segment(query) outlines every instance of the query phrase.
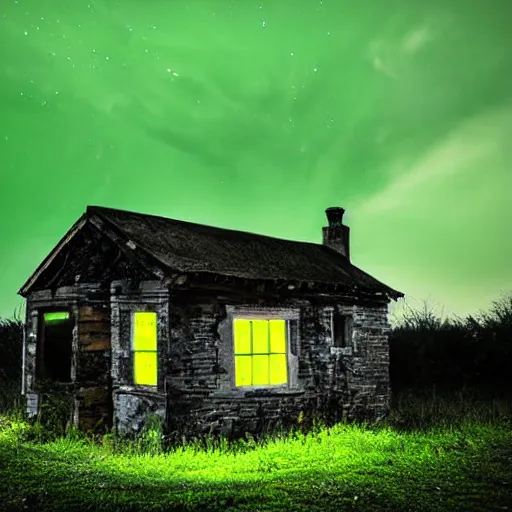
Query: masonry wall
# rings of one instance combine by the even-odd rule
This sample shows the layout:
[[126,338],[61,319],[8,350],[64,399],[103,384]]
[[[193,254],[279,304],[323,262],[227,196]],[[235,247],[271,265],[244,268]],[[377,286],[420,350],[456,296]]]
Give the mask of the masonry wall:
[[[49,291],[33,292],[27,302],[27,323],[24,382],[29,414],[36,415],[43,392],[34,380],[38,320],[43,308],[53,306],[69,308],[77,320],[73,335],[72,384],[55,386],[70,395],[70,419],[84,430],[113,425],[121,435],[140,431],[150,413],[162,418],[168,438],[194,437],[207,433],[239,436],[246,432],[261,434],[280,426],[286,428],[296,424],[300,414],[306,424],[318,416],[329,423],[343,419],[374,419],[386,413],[390,392],[387,308],[385,304],[370,306],[352,305],[345,300],[327,297],[320,299],[290,299],[279,301],[250,301],[218,294],[200,295],[189,292],[168,291],[159,281],[134,282],[114,280],[109,290],[100,290],[99,286],[83,284],[58,288],[54,295]],[[240,390],[234,386],[232,323],[233,316],[259,313],[286,318],[295,325],[293,337],[294,349],[290,348],[289,385],[276,389]],[[159,375],[157,387],[134,386],[132,381],[131,336],[131,314],[136,311],[156,311],[158,320]],[[347,347],[333,347],[331,320],[333,307],[353,318],[352,340]]]
[[339,311],[353,316],[353,337],[349,346],[342,348],[334,347],[331,332],[331,306],[304,300],[275,304],[243,305],[250,311],[267,314],[296,315],[298,322],[298,353],[290,368],[290,386],[286,389],[263,389],[242,391],[235,389],[233,382],[231,322],[231,311],[238,306],[225,306],[221,299],[199,305],[182,297],[170,304],[170,349],[167,368],[167,412],[166,423],[169,437],[194,436],[211,433],[238,436],[248,431],[259,435],[280,426],[286,428],[296,424],[300,413],[306,423],[314,417],[322,417],[328,424],[343,419],[375,419],[386,413],[389,399],[389,356],[387,340],[387,306],[352,306],[337,304]]
[[[158,281],[149,281],[135,282],[126,280],[112,281],[110,292],[111,296],[112,362],[111,374],[112,382],[112,397],[114,410],[113,423],[117,432],[122,435],[130,435],[140,431],[149,415],[153,414],[163,421],[165,413],[166,370],[169,348],[169,336],[168,332],[169,318],[168,300],[169,296],[168,290]],[[138,311],[157,312],[158,380],[158,387],[133,385],[133,364],[131,346],[131,334],[132,314]]]
[[349,400],[347,407],[350,417],[360,419],[377,419],[387,414],[391,393],[389,373],[389,349],[388,336],[390,328],[387,318],[387,305],[371,308],[356,308],[354,315],[354,330],[353,349],[350,361],[353,370],[348,373]]

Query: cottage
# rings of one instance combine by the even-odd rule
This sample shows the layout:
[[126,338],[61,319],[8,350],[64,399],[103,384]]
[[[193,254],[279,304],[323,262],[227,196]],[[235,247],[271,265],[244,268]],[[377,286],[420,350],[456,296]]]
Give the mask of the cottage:
[[348,227],[343,224],[343,208],[327,208],[328,226],[323,228],[323,244],[297,242],[110,208],[89,206],[18,292],[27,301],[23,359],[22,394],[26,395],[29,416],[37,415],[43,401],[55,393],[68,397],[68,419],[83,430],[114,427],[119,434],[138,432],[151,412],[160,417],[169,436],[212,434],[238,435],[247,432],[259,433],[296,424],[298,417],[321,417],[328,423],[351,417],[373,419],[385,415],[390,397],[387,307],[390,301],[403,296],[350,263]]

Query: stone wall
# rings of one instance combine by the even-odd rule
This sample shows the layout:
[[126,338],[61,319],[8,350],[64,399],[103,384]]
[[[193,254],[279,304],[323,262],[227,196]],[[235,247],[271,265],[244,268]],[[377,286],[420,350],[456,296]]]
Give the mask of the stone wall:
[[[220,301],[201,305],[192,302],[186,303],[181,299],[170,303],[170,348],[167,371],[167,412],[166,423],[169,437],[194,436],[211,433],[238,436],[247,431],[257,435],[281,427],[287,428],[297,423],[300,412],[306,423],[316,416],[330,424],[341,419],[374,419],[386,413],[389,396],[389,355],[387,341],[387,306],[383,304],[373,307],[336,304],[336,308],[343,314],[351,315],[353,319],[352,343],[342,348],[334,347],[331,329],[332,305],[304,300],[289,300],[285,303],[265,306],[260,302],[252,306],[245,304],[249,311],[267,314],[297,312],[299,349],[296,364],[296,376],[285,389],[262,389],[241,391],[233,386],[232,352],[227,348],[232,346],[230,311],[232,306],[225,307]],[[229,357],[222,357],[225,351]]]
[[351,361],[353,371],[348,374],[348,384],[350,395],[350,417],[356,419],[378,419],[387,414],[391,391],[389,373],[389,352],[388,335],[390,328],[387,319],[387,305],[382,305],[371,308],[358,308],[354,313],[354,349]]
[[[139,432],[151,412],[163,419],[168,438],[194,437],[205,434],[223,434],[236,437],[248,432],[258,435],[280,427],[287,428],[297,424],[299,414],[307,426],[316,416],[330,423],[343,419],[376,419],[386,413],[390,394],[387,304],[353,304],[348,298],[327,296],[248,301],[240,296],[169,291],[158,281],[135,282],[114,280],[106,295],[92,285],[59,288],[53,296],[50,291],[34,292],[27,301],[27,323],[24,383],[29,413],[35,415],[41,405],[34,381],[39,311],[46,306],[68,307],[78,321],[74,332],[72,377],[75,393],[74,422],[87,430],[100,418],[107,427],[112,423],[120,434]],[[238,389],[234,385],[232,323],[234,316],[253,313],[286,318],[293,333],[293,350],[289,347],[289,384],[273,389]],[[132,381],[131,316],[134,311],[156,311],[158,320],[157,329],[159,358],[158,386],[134,386]],[[352,338],[345,347],[335,347],[332,335],[332,314],[335,309],[342,314],[352,316]]]
[[[111,318],[112,360],[111,375],[112,397],[114,408],[113,423],[117,432],[122,435],[137,433],[142,429],[148,415],[152,413],[163,418],[165,411],[165,388],[167,355],[169,350],[168,317],[168,290],[158,281],[136,281],[120,280],[111,282]],[[133,386],[133,365],[131,345],[131,328],[132,314],[138,311],[157,312],[158,383],[157,387],[149,386]]]
[[163,393],[154,392],[130,386],[121,386],[116,388],[114,395],[115,421],[116,429],[117,433],[124,436],[132,436],[140,432],[146,423],[148,417],[152,414],[159,418],[163,424],[165,416],[165,397]]

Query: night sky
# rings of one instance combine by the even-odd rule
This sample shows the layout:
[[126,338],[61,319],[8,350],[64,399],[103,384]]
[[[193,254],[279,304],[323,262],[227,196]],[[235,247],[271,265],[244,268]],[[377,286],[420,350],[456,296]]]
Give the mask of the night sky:
[[89,203],[320,244],[326,206],[342,206],[350,229],[352,261],[385,283],[405,293],[411,303],[425,299],[461,316],[485,308],[504,291],[512,289],[512,5],[511,1],[413,0],[304,1],[145,0],[101,1],[3,0],[0,7],[0,269],[0,316],[10,317],[22,301],[16,292]]

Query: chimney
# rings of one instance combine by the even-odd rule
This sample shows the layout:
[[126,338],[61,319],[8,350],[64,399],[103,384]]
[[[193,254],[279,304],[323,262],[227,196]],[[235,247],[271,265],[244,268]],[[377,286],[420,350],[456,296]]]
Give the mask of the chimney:
[[348,259],[350,259],[349,248],[349,232],[350,228],[342,223],[342,219],[345,211],[342,207],[330,207],[325,210],[328,222],[328,226],[322,228],[323,236],[323,244],[331,248],[344,256]]

